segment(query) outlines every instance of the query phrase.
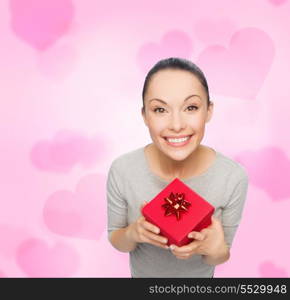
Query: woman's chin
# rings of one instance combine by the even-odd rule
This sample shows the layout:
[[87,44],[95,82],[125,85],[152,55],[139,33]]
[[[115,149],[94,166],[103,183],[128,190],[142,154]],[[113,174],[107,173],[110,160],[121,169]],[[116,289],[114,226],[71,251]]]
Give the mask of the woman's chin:
[[191,154],[178,154],[180,155],[174,154],[176,155],[171,155],[169,156],[172,160],[177,161],[181,161],[179,162],[186,160],[189,156]]
[[183,161],[189,157],[196,149],[197,148],[194,142],[194,145],[192,139],[189,144],[179,147],[169,145],[167,142],[162,141],[158,140],[158,145],[159,151],[160,151],[169,158],[175,161]]
[[172,150],[164,149],[163,152],[166,156],[173,160],[178,161],[183,161],[188,158],[191,154],[193,150],[187,149],[174,149]]

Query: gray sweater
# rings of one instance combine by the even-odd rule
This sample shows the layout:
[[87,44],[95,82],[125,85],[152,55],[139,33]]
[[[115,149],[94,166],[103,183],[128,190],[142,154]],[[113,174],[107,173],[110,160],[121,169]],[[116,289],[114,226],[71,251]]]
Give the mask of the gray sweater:
[[[115,230],[125,227],[135,221],[140,215],[140,207],[144,200],[148,202],[154,198],[159,192],[167,186],[170,182],[159,177],[150,170],[148,162],[144,152],[145,146],[124,154],[118,157],[113,161],[109,170],[107,182],[107,194],[108,234]],[[248,188],[248,177],[245,168],[235,161],[216,151],[216,158],[210,167],[201,175],[181,180],[215,207],[215,211],[214,215],[220,218],[222,222],[226,241],[230,248],[237,229],[240,222]],[[214,267],[203,262],[201,255],[194,255],[185,261],[177,258],[168,250],[157,247],[147,243],[139,243],[133,251],[129,252],[130,258],[130,268],[132,277],[213,277],[214,273]]]

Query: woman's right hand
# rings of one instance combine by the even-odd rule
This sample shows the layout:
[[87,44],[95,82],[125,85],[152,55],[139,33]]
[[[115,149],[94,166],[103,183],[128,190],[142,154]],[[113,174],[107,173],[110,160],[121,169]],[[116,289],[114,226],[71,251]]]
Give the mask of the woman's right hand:
[[[158,227],[147,221],[146,222],[145,216],[141,215],[135,222],[131,223],[128,227],[127,233],[129,238],[135,242],[138,243],[148,243],[159,247],[164,249],[168,249],[169,247],[165,244],[167,244],[167,238],[160,235],[159,234],[160,230]],[[140,209],[142,215],[142,213],[142,209],[146,203],[146,202],[141,205]]]

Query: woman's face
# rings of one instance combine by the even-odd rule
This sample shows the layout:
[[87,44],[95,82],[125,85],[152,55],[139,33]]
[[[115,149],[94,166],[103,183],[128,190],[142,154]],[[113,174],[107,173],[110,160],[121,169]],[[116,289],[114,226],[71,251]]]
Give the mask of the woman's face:
[[159,71],[153,75],[150,82],[144,99],[145,111],[141,111],[145,123],[149,130],[153,142],[158,149],[173,160],[181,161],[187,158],[191,153],[195,151],[203,139],[205,128],[205,123],[209,121],[211,117],[213,108],[213,103],[207,108],[207,96],[204,88],[196,76],[187,71],[167,69]]

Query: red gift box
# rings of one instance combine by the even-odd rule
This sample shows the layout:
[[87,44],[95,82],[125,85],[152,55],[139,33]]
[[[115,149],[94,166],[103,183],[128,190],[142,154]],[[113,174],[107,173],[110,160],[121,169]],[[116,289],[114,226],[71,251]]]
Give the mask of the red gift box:
[[194,240],[187,237],[190,231],[200,231],[204,228],[208,227],[211,223],[211,217],[214,211],[214,207],[198,194],[180,180],[176,178],[170,183],[147,204],[143,207],[142,212],[147,221],[159,227],[161,235],[168,238],[168,245],[174,244],[180,247]]

